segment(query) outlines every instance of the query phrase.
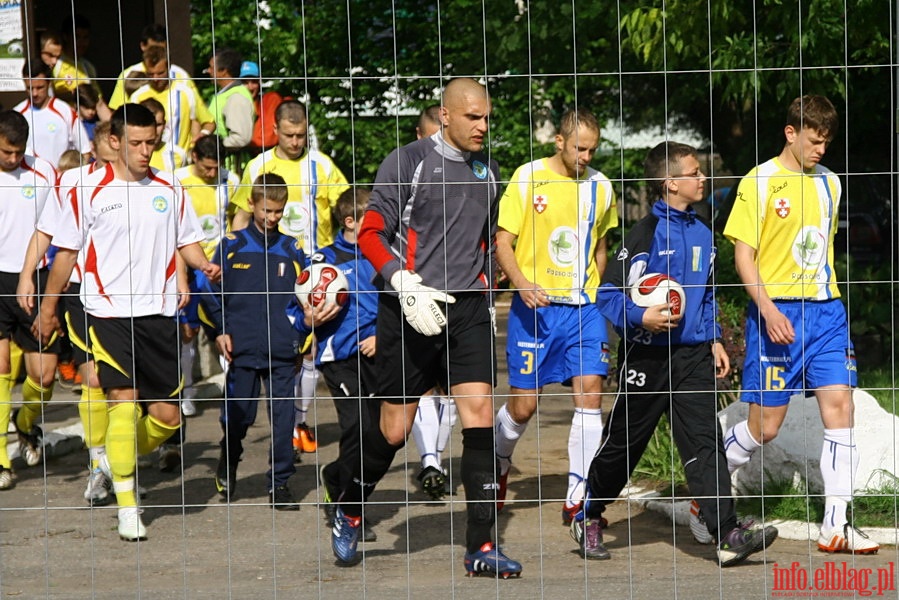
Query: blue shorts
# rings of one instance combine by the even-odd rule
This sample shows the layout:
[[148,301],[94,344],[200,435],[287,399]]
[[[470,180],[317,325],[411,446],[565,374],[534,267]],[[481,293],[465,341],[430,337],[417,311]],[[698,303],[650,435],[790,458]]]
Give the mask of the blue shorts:
[[744,366],[741,400],[765,406],[785,406],[789,401],[790,396],[826,386],[841,385],[857,387],[857,367],[853,345],[850,339],[845,308],[839,299],[825,301],[775,301],[776,306],[792,323],[797,339],[790,345],[775,344],[769,339],[755,303],[749,305],[746,329],[746,355]]
[[538,389],[550,383],[562,383],[569,385],[573,377],[594,375],[607,376],[609,367],[609,348],[606,322],[595,304],[577,305],[555,304],[535,310],[526,307],[517,293],[513,298],[508,320],[507,361],[510,385],[522,389]]

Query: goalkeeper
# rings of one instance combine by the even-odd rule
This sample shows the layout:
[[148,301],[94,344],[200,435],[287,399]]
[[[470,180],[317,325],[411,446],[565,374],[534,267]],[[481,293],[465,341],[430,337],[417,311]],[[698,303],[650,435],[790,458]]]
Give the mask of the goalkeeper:
[[421,395],[438,385],[455,397],[463,426],[461,476],[467,499],[466,570],[471,575],[482,573],[507,577],[519,574],[522,566],[501,554],[492,537],[497,484],[493,437],[492,389],[495,384],[495,360],[489,299],[492,276],[492,249],[500,187],[497,164],[482,153],[491,107],[485,88],[473,80],[462,78],[451,81],[444,91],[440,113],[442,132],[395,150],[381,163],[359,239],[360,248],[379,273],[384,290],[379,296],[377,327],[377,396],[382,399],[380,423],[362,434],[362,464],[355,469],[354,482],[341,497],[332,532],[332,548],[337,559],[344,564],[356,563],[362,500],[386,473],[410,431]]

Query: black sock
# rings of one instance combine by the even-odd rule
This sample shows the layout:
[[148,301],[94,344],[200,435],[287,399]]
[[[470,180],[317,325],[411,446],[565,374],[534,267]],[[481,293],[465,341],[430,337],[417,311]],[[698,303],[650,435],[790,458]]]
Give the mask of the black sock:
[[461,460],[461,476],[466,495],[467,504],[467,517],[466,546],[469,553],[477,552],[484,544],[493,540],[493,528],[495,521],[498,465],[494,449],[493,428],[463,428],[463,450]]
[[379,426],[376,424],[363,433],[362,446],[362,464],[354,469],[353,481],[344,491],[340,500],[341,507],[347,516],[357,517],[362,515],[362,501],[368,498],[390,467],[396,454],[405,445],[393,446],[384,438]]

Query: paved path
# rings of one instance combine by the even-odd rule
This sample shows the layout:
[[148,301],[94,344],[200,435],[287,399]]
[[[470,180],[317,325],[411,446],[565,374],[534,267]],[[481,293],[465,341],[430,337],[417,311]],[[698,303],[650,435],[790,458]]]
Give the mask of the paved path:
[[[501,539],[509,554],[525,565],[521,580],[467,579],[463,570],[464,504],[461,494],[446,502],[428,502],[414,484],[419,462],[413,446],[399,458],[373,498],[368,517],[374,522],[379,541],[364,545],[365,562],[353,568],[339,568],[334,561],[315,483],[318,466],[336,454],[336,415],[327,396],[314,405],[321,447],[317,455],[306,455],[290,485],[303,504],[300,512],[279,513],[266,504],[265,469],[268,444],[264,417],[250,432],[239,474],[238,498],[230,504],[220,502],[211,479],[218,455],[217,400],[200,402],[200,415],[189,420],[183,472],[164,474],[151,467],[140,471],[141,483],[150,490],[144,505],[149,541],[129,544],[118,540],[114,506],[89,510],[83,500],[86,453],[71,452],[30,470],[17,461],[19,477],[17,488],[0,493],[0,598],[107,599],[132,598],[247,598],[391,598],[477,598],[763,598],[775,595],[774,570],[798,563],[793,571],[813,583],[816,570],[834,562],[807,542],[780,540],[767,552],[736,568],[720,570],[714,561],[714,548],[695,544],[686,527],[672,525],[670,518],[628,502],[616,502],[607,514],[612,524],[606,536],[613,560],[589,563],[580,559],[559,514],[564,495],[570,401],[560,387],[548,391],[560,395],[542,404],[539,423],[534,422],[519,446],[510,485],[510,502],[498,520]],[[878,569],[895,587],[880,597],[899,598],[895,585],[896,548],[888,546],[876,557],[838,557],[836,567],[873,569],[867,587],[877,586]],[[45,411],[48,429],[77,423],[76,396],[62,391]],[[453,475],[457,478],[461,439],[457,428],[452,439]],[[502,374],[497,403],[508,390]]]

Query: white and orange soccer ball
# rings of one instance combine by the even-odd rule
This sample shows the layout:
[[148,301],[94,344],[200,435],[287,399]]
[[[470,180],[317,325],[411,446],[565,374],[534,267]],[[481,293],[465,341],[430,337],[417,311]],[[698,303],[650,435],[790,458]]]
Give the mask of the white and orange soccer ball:
[[[671,315],[681,315],[685,309],[685,294],[683,288],[677,281],[662,273],[651,273],[643,276],[632,286],[630,291],[631,299],[639,306],[646,308],[661,304],[669,304]],[[668,314],[668,310],[662,314]]]
[[343,306],[347,303],[349,296],[349,284],[347,278],[339,268],[327,263],[313,263],[301,272],[297,279],[295,286],[295,293],[299,302],[308,304],[314,307],[330,302]]

